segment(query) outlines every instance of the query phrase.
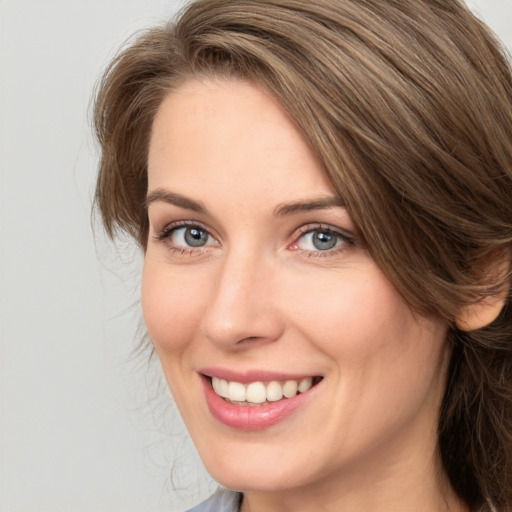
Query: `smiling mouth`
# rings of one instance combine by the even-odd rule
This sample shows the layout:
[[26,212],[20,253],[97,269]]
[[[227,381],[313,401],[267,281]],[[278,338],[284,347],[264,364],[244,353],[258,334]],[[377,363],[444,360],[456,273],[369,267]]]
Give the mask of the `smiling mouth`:
[[215,393],[227,402],[237,405],[246,406],[264,406],[277,401],[289,399],[306,392],[324,379],[320,376],[306,377],[299,380],[273,381],[266,382],[258,381],[245,384],[234,381],[229,381],[216,377],[212,377],[206,376],[210,383]]

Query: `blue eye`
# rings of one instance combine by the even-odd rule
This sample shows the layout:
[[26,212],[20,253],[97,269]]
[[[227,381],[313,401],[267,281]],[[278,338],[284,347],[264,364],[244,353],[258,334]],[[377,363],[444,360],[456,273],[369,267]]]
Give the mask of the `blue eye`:
[[344,237],[341,234],[329,229],[323,228],[318,228],[309,231],[300,236],[296,244],[296,248],[306,251],[328,251],[342,245],[345,241]]
[[184,227],[173,228],[165,236],[174,246],[181,247],[198,248],[214,244],[215,242],[209,233],[204,229],[198,226],[182,226]]

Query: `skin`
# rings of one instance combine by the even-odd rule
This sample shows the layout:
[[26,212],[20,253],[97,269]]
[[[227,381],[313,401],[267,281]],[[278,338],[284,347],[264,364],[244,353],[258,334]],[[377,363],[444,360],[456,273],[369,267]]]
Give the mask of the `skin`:
[[[142,295],[145,320],[173,396],[207,469],[223,486],[244,492],[243,511],[423,511],[464,510],[445,480],[436,455],[438,410],[444,393],[450,350],[446,339],[447,327],[436,318],[426,318],[412,312],[364,248],[358,244],[357,232],[346,209],[340,206],[275,214],[284,204],[336,197],[333,188],[323,168],[283,109],[257,85],[233,79],[189,81],[166,96],[155,118],[149,152],[150,231],[144,265]],[[269,428],[254,432],[239,431],[219,423],[208,410],[198,371],[205,367],[231,368],[241,372],[260,370],[323,376],[315,397],[289,417]],[[209,233],[206,246],[189,247],[184,238],[183,220]],[[336,247],[319,251],[311,242],[311,229],[335,231]],[[205,211],[194,211],[186,203],[176,204],[155,197],[155,191],[178,194],[201,204]]]

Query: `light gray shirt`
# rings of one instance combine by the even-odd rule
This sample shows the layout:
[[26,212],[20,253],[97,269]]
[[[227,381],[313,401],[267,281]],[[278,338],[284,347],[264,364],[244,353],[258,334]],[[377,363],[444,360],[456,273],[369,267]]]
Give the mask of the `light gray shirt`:
[[187,512],[238,512],[241,504],[242,494],[224,489],[219,489],[215,494],[205,501],[191,509]]

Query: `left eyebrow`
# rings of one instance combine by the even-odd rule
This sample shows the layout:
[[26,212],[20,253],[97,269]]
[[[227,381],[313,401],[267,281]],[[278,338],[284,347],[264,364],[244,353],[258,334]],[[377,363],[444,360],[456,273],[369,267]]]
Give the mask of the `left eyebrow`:
[[336,196],[331,196],[302,201],[295,202],[277,205],[273,212],[275,216],[281,217],[297,213],[317,210],[328,209],[338,207],[344,207],[345,205],[342,199]]

